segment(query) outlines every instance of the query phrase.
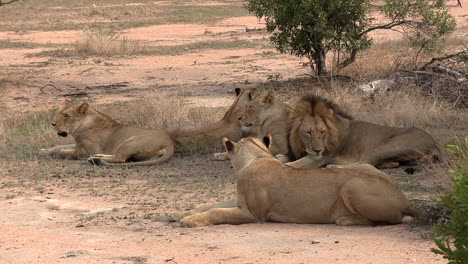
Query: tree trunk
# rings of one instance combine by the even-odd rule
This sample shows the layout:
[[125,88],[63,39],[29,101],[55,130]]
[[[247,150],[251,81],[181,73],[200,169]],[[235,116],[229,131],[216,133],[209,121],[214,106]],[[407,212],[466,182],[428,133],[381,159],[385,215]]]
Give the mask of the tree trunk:
[[317,75],[320,76],[327,74],[326,63],[326,54],[325,50],[321,49],[320,49],[317,55]]
[[315,52],[310,57],[311,64],[311,68],[317,76],[321,76],[327,74],[326,61],[326,52],[323,48],[319,47],[314,48]]

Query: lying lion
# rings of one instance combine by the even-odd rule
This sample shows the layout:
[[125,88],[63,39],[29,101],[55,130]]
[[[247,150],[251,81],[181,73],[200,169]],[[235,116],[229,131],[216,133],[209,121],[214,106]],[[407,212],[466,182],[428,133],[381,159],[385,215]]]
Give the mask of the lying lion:
[[146,165],[159,164],[164,162],[171,158],[174,152],[174,144],[172,138],[166,131],[162,130],[147,129],[121,124],[114,120],[110,117],[93,109],[85,102],[77,103],[73,104],[67,100],[62,108],[54,119],[52,125],[59,136],[66,137],[70,135],[74,137],[76,144],[57,146],[47,149],[41,149],[40,153],[44,155],[55,155],[65,159],[80,159],[89,158],[88,160],[96,164],[103,164],[110,165],[125,164],[132,161],[132,165]]
[[293,117],[294,123],[290,136],[290,144],[295,158],[300,160],[286,164],[298,168],[312,168],[323,167],[329,164],[345,165],[346,164],[361,163],[384,167],[396,167],[403,163],[411,164],[417,162],[424,162],[442,159],[441,153],[434,140],[429,134],[419,128],[407,128],[389,127],[352,119],[350,115],[341,110],[339,106],[324,98],[317,96],[304,96],[296,105]]
[[[72,135],[75,139],[76,144],[58,146],[47,149],[40,149],[40,155],[54,155],[66,159],[80,159],[89,158],[89,161],[95,164],[111,165],[126,164],[130,161],[132,165],[151,165],[163,163],[171,158],[177,145],[194,144],[213,144],[213,142],[220,142],[224,136],[240,139],[241,135],[241,126],[239,120],[240,115],[244,111],[246,104],[258,95],[259,91],[255,88],[244,90],[237,88],[235,90],[237,97],[221,120],[210,125],[198,128],[177,128],[169,131],[148,129],[133,127],[121,124],[113,120],[108,116],[90,108],[87,103],[72,104],[67,101],[52,123],[60,136]],[[227,154],[218,154],[223,159]]]
[[292,113],[293,109],[287,105],[279,101],[272,90],[262,93],[248,103],[244,112],[241,116],[240,121],[243,132],[246,136],[250,136],[260,138],[271,135],[272,139],[272,143],[271,150],[272,154],[284,162],[294,160],[289,145],[289,134],[293,124]]
[[268,148],[271,138],[260,139],[248,137],[235,143],[227,139],[223,139],[224,146],[231,159],[232,165],[237,175],[237,195],[236,206],[232,208],[216,208],[184,217],[181,221],[182,226],[193,227],[220,224],[239,224],[268,221],[294,223],[335,223],[339,225],[371,225],[379,223],[399,224],[404,216],[415,216],[416,212],[407,199],[392,183],[388,176],[369,165],[350,166],[354,169],[333,168],[311,169],[297,169],[289,167],[273,157]]

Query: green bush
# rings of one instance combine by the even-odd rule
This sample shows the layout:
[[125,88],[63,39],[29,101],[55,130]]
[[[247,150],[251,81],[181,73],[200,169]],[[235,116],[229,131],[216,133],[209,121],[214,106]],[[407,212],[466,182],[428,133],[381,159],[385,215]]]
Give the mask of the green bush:
[[[397,30],[410,40],[411,44],[423,50],[429,49],[440,39],[455,29],[455,19],[448,11],[445,0],[386,0],[382,1],[360,0],[268,0],[246,0],[245,5],[247,9],[258,17],[265,19],[267,31],[272,33],[271,41],[281,53],[289,53],[301,57],[309,57],[311,69],[318,75],[327,74],[326,57],[331,50],[336,54],[335,61],[338,68],[342,68],[354,62],[359,52],[370,47],[373,39],[367,34],[375,30]],[[384,20],[380,19],[376,20],[374,16],[383,16]]]
[[437,247],[432,249],[434,253],[442,255],[445,259],[449,260],[449,264],[464,264],[468,263],[468,160],[468,135],[464,141],[457,145],[449,145],[447,148],[454,156],[457,161],[457,168],[451,171],[454,185],[452,192],[442,197],[440,203],[449,213],[449,221],[443,223],[439,223],[436,227],[436,233],[441,237],[435,240]]

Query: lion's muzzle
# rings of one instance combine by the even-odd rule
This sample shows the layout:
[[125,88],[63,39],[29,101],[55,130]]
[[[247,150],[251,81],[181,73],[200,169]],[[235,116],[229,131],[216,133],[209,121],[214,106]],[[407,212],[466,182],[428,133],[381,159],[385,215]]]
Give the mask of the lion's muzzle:
[[311,156],[317,157],[321,157],[323,152],[323,150],[317,150],[313,149],[315,150],[306,149],[307,154]]

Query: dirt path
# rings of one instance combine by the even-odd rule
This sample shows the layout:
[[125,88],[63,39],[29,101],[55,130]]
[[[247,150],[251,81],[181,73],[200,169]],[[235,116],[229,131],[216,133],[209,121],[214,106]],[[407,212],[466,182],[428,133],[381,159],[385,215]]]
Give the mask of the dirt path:
[[0,218],[0,263],[236,263],[382,263],[444,263],[429,250],[433,242],[421,238],[419,232],[411,232],[407,225],[368,227],[341,227],[333,225],[304,225],[267,223],[236,226],[225,225],[191,229],[183,228],[174,223],[156,222],[146,222],[136,226],[121,226],[110,223],[98,226],[90,225],[81,226],[79,218],[97,211],[103,211],[121,207],[121,205],[88,198],[86,203],[76,199],[57,197],[33,196],[0,201],[0,208],[2,212]]

